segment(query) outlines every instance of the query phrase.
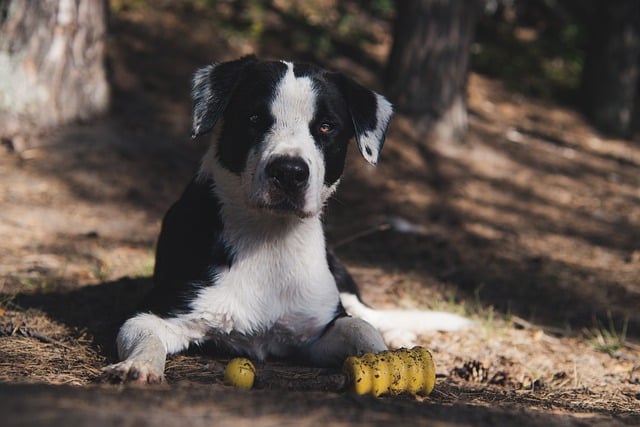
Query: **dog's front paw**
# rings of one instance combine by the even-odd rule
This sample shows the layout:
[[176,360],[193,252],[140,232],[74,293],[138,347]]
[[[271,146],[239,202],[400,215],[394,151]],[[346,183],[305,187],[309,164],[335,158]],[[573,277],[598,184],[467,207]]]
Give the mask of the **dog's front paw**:
[[151,362],[147,361],[133,359],[129,359],[118,363],[110,365],[102,369],[109,377],[120,379],[121,381],[139,384],[155,384],[162,383],[164,380],[163,369],[153,365]]

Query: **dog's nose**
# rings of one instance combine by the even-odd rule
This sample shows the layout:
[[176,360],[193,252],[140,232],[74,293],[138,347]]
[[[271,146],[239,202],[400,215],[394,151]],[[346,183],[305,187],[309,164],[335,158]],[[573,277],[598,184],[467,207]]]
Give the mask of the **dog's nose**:
[[271,160],[266,167],[266,174],[273,182],[285,191],[292,192],[302,189],[307,183],[309,176],[309,168],[305,161],[296,157],[282,156]]

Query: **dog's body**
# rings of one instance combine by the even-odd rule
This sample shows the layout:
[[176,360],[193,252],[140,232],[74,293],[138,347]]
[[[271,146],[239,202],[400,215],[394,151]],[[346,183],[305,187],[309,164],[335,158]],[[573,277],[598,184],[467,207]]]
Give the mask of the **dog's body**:
[[194,112],[193,137],[213,130],[213,142],[202,163],[200,171],[165,217],[157,249],[153,289],[144,311],[124,323],[117,337],[120,362],[105,369],[113,375],[143,383],[162,380],[166,355],[182,351],[190,345],[210,341],[231,352],[262,360],[269,356],[297,357],[320,366],[337,365],[350,355],[386,350],[380,330],[388,337],[398,333],[398,321],[408,323],[402,333],[412,334],[424,329],[456,329],[465,325],[465,319],[443,313],[378,312],[363,305],[358,296],[357,288],[348,272],[325,246],[321,215],[324,205],[337,186],[344,167],[348,140],[355,135],[361,153],[371,164],[376,164],[393,107],[380,95],[363,88],[342,75],[304,64],[259,61],[254,57],[208,66],[196,72],[193,85]]

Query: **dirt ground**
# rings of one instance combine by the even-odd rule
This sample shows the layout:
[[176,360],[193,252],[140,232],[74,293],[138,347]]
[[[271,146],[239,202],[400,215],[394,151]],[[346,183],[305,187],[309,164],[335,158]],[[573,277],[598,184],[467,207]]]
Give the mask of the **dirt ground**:
[[607,425],[640,425],[640,142],[609,139],[597,133],[573,110],[510,92],[498,81],[472,73],[469,84],[470,129],[467,141],[425,144],[409,118],[396,115],[378,168],[371,168],[352,150],[345,179],[326,216],[328,240],[360,282],[366,302],[377,307],[441,309],[471,316],[478,324],[466,332],[428,334],[419,340],[433,352],[438,374],[436,389],[430,397],[359,398],[344,392],[340,372],[271,362],[259,367],[255,390],[241,392],[221,384],[225,359],[201,350],[168,359],[166,385],[141,389],[110,383],[99,370],[114,359],[114,337],[118,326],[151,286],[154,246],[163,213],[182,191],[196,167],[203,147],[189,140],[189,76],[197,66],[255,51],[264,56],[312,59],[347,72],[369,86],[379,87],[374,74],[389,46],[388,27],[379,21],[380,38],[363,59],[344,49],[324,62],[276,30],[296,35],[296,21],[274,5],[263,18],[270,26],[258,39],[229,33],[196,8],[114,9],[110,22],[109,66],[113,90],[113,112],[105,118],[55,131],[23,144],[3,142],[0,152],[0,405],[4,425],[380,425]]

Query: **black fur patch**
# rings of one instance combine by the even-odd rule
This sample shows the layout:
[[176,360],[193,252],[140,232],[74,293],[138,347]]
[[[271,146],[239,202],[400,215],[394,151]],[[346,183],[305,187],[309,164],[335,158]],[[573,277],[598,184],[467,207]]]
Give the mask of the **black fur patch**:
[[218,267],[231,267],[233,260],[233,253],[225,244],[222,239],[223,224],[219,213],[220,205],[212,190],[213,181],[209,180],[203,182],[194,178],[188,186],[179,200],[172,206],[163,219],[162,228],[157,246],[154,274],[154,285],[145,309],[160,315],[189,311],[189,303],[200,288],[210,284],[212,272]]
[[335,279],[338,289],[340,293],[348,293],[356,295],[360,300],[360,293],[357,285],[353,278],[345,267],[331,250],[327,249],[326,253],[328,265],[331,272]]
[[222,165],[237,175],[243,171],[249,151],[253,147],[261,143],[274,120],[269,107],[274,97],[274,91],[287,69],[286,64],[279,62],[261,62],[255,64],[251,64],[244,68],[243,74],[238,81],[223,116],[224,122],[218,145],[217,155]]
[[198,70],[195,74],[192,83],[192,89],[191,93],[193,102],[192,138],[209,132],[214,126],[224,111],[240,77],[244,68],[248,65],[257,61],[256,56],[247,56],[235,61],[209,65]]

